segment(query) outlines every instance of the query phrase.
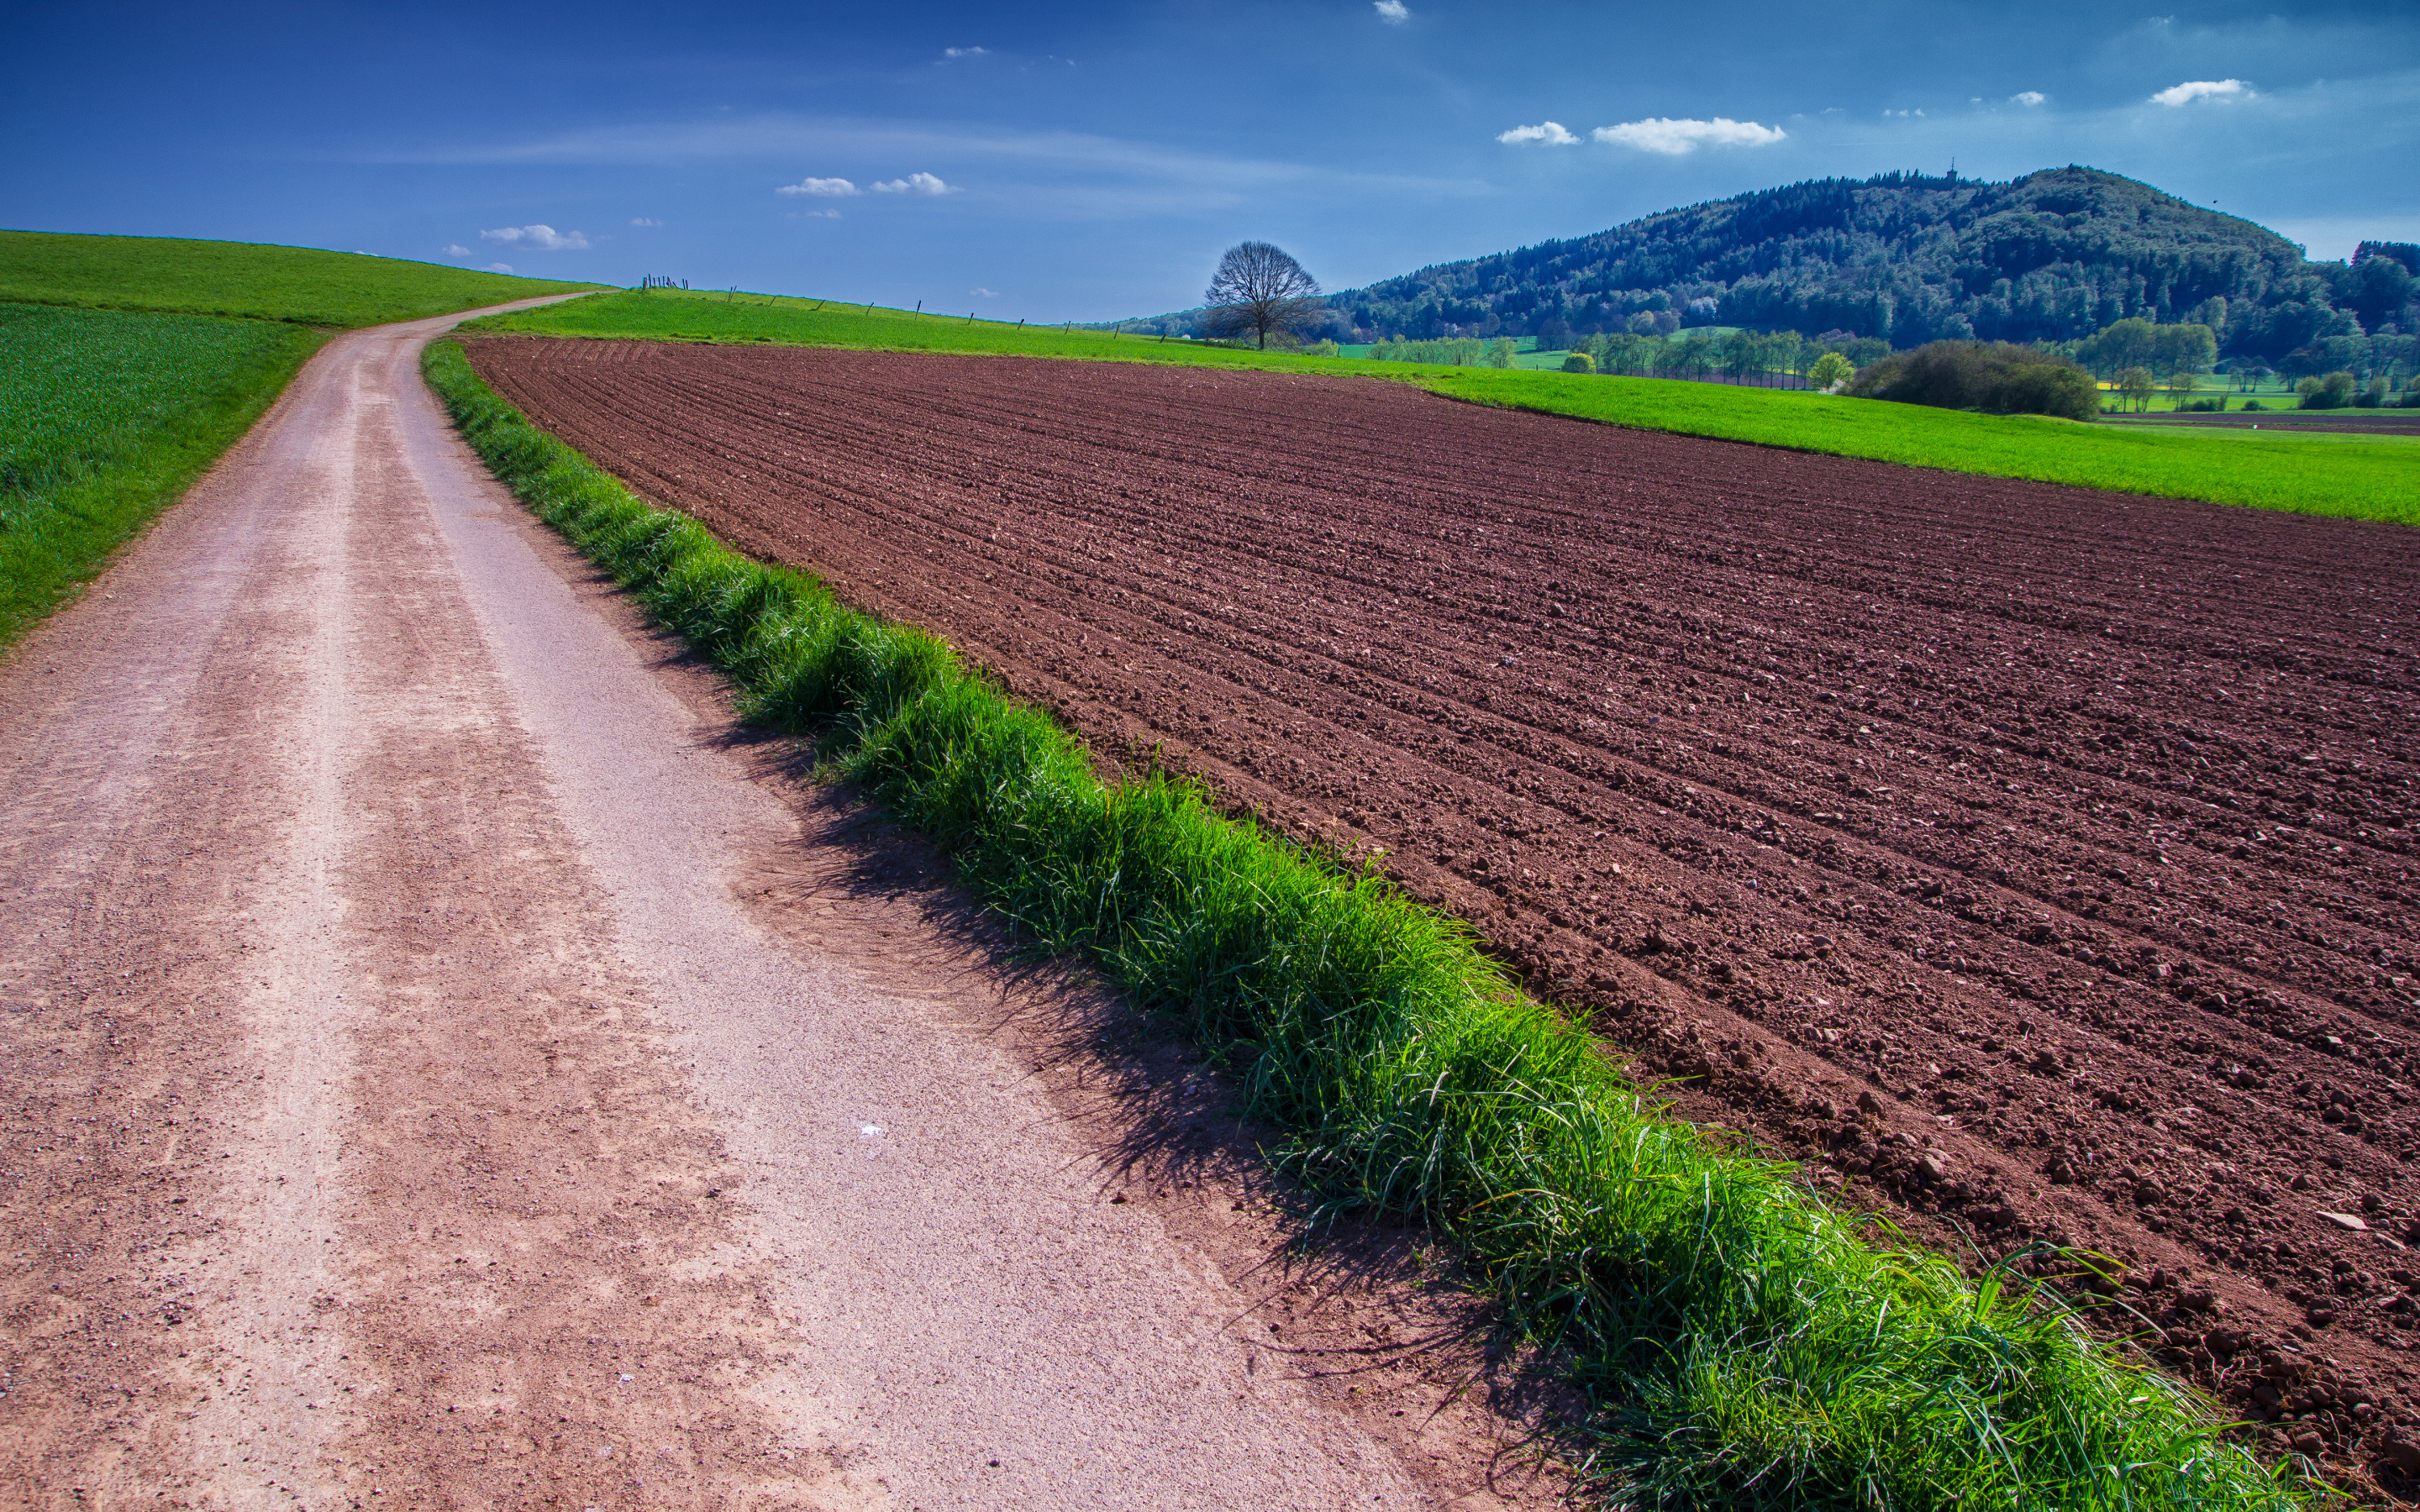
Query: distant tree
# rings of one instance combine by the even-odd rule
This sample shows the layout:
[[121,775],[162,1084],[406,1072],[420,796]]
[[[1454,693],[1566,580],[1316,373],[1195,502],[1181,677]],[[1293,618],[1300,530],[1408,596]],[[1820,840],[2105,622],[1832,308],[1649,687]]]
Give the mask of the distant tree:
[[1842,383],[1854,376],[1855,370],[1848,359],[1837,351],[1826,351],[1817,358],[1807,374],[1807,382],[1818,390],[1827,390],[1836,384]]
[[2179,366],[2169,377],[2166,386],[2175,405],[2180,408],[2189,401],[2197,385],[2197,376],[2188,368]]
[[1564,359],[1560,370],[1566,373],[1590,374],[1596,372],[1596,363],[1589,352],[1581,350],[1572,350]]
[[2154,326],[2153,367],[2164,375],[2191,371],[2206,371],[2216,363],[2217,353],[2214,332],[2205,325],[2187,323]]
[[2160,339],[2155,324],[2134,316],[2115,322],[2078,344],[2075,360],[2097,375],[2113,376],[2119,369],[2133,367],[2152,368],[2157,358]]
[[2156,390],[2156,378],[2147,366],[2133,365],[2118,369],[2112,378],[2113,386],[2125,401],[2133,403],[2138,411],[2147,408]]
[[1204,331],[1216,338],[1253,333],[1258,347],[1264,349],[1272,333],[1289,333],[1313,322],[1323,308],[1317,282],[1287,253],[1268,242],[1248,241],[1233,246],[1223,255],[1205,294]]
[[1538,350],[1565,350],[1571,346],[1573,332],[1569,322],[1558,316],[1549,318],[1541,324],[1538,330],[1536,347]]

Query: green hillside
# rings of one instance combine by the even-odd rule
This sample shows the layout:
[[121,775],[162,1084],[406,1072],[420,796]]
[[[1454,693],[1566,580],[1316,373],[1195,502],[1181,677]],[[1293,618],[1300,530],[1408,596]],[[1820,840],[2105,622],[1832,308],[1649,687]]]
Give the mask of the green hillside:
[[[2267,229],[2111,173],[2072,165],[2001,182],[1906,174],[1806,181],[1660,212],[1590,235],[1443,264],[1330,296],[1326,335],[1346,343],[1398,337],[1535,335],[1558,347],[1572,336],[1722,325],[1880,339],[1900,349],[1944,338],[2043,342],[2077,341],[2122,318],[2211,325],[2225,357],[2304,371],[2367,366],[2365,338],[2420,331],[2420,280],[2396,243],[2366,243],[2351,263],[2307,261],[2301,248]],[[1140,321],[1153,330],[1190,331],[1198,311]]]
[[527,278],[350,253],[260,244],[171,239],[0,231],[0,301],[235,316],[347,328],[396,321],[601,285]]

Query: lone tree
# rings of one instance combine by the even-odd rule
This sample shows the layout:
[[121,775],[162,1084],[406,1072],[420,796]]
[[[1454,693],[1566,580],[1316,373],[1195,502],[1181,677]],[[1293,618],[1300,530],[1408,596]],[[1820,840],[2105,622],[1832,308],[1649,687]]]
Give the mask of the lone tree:
[[1230,337],[1251,332],[1264,350],[1272,332],[1290,332],[1308,325],[1322,307],[1317,282],[1289,255],[1271,243],[1247,240],[1226,251],[1205,294],[1204,331],[1213,337]]

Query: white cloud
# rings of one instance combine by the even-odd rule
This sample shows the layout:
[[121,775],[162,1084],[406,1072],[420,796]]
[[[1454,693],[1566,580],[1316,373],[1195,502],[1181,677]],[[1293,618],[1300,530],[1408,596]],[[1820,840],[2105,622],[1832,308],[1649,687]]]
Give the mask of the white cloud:
[[1384,23],[1401,25],[1408,20],[1410,13],[1404,0],[1374,0],[1373,8]]
[[644,217],[633,217],[628,224],[636,227],[656,227],[663,225],[665,223],[658,219]]
[[836,220],[843,218],[842,212],[835,208],[829,208],[799,212],[791,212],[792,218],[825,218]]
[[473,255],[472,249],[457,243],[450,243],[441,250],[443,255],[457,257],[465,257]]
[[806,177],[798,183],[777,186],[775,193],[786,195],[846,196],[861,193],[852,181],[845,177]]
[[1513,145],[1540,144],[1546,145],[1576,145],[1580,140],[1559,123],[1549,120],[1536,125],[1525,125],[1499,133],[1497,139],[1499,143]]
[[1885,108],[1882,113],[1885,117],[1922,117],[1925,114],[1923,110],[1919,108],[1911,110],[1907,109],[1893,110]]
[[2207,98],[2224,100],[2252,98],[2253,91],[2248,84],[2242,80],[2230,78],[2219,81],[2193,81],[2182,83],[2149,96],[2150,101],[2173,108],[2181,106],[2196,99]]
[[591,245],[583,234],[576,230],[560,234],[551,226],[543,224],[531,225],[483,230],[479,234],[482,239],[504,245],[521,246],[543,251],[585,250]]
[[1596,129],[1592,134],[1597,141],[1668,155],[1684,155],[1702,146],[1763,146],[1785,139],[1783,130],[1720,116],[1708,120],[1654,117]]
[[487,270],[505,274],[513,274],[515,270],[511,264],[501,262],[496,262],[487,265]]
[[1000,297],[998,291],[991,290],[985,287],[978,286],[968,291],[972,295],[980,298],[988,299]]
[[987,55],[989,49],[980,46],[952,47],[944,49],[944,57],[951,59],[965,57]]
[[954,192],[954,188],[936,176],[926,172],[916,172],[904,178],[875,182],[872,186],[876,193],[914,193],[939,195]]
[[2009,102],[2030,107],[2038,106],[2045,102],[2047,96],[2039,90],[2024,90],[2009,97]]

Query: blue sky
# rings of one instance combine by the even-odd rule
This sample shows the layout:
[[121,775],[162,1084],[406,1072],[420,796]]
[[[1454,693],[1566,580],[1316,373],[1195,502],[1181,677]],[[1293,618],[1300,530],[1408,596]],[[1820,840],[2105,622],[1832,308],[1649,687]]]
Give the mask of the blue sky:
[[1998,178],[2074,161],[2121,173],[2269,225],[2331,257],[2365,236],[2420,241],[2420,5],[2197,4],[2166,11],[2120,4],[1480,4],[1473,0],[821,7],[64,5],[17,16],[0,61],[0,120],[17,148],[0,168],[0,225],[276,241],[628,284],[641,275],[1048,320],[1156,313],[1194,303],[1221,248],[1249,236],[1286,245],[1330,288],[1348,287],[1422,265],[1599,229],[1645,212],[1800,178],[1916,168]]

